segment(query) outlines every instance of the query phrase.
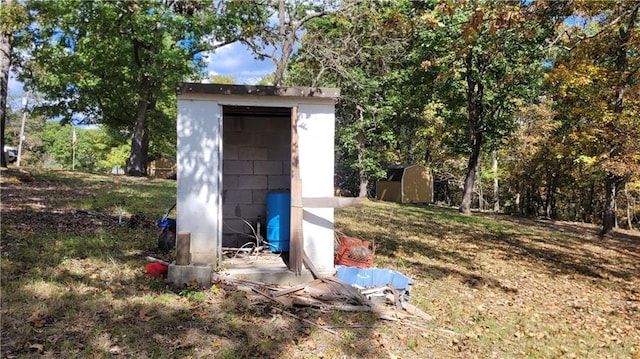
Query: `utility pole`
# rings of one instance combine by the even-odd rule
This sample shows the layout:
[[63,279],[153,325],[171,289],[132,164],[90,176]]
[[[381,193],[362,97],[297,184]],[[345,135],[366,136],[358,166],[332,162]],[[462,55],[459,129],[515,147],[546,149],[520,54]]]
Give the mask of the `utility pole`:
[[22,154],[22,150],[24,135],[26,118],[27,114],[27,107],[30,94],[29,90],[25,95],[22,100],[23,110],[23,114],[21,126],[21,127],[18,150],[17,163],[17,167],[20,167],[21,160]]

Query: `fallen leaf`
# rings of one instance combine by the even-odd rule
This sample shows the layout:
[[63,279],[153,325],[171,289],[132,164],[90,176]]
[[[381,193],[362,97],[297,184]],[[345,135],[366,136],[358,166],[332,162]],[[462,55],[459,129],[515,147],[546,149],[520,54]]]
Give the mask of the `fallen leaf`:
[[121,348],[117,345],[110,347],[109,352],[112,354],[117,355],[121,353]]
[[31,344],[29,347],[29,349],[37,350],[38,352],[42,352],[43,350],[44,349],[42,344]]
[[39,328],[43,327],[45,325],[45,321],[41,320],[42,319],[38,319],[34,321],[32,323],[34,327]]
[[26,323],[27,322],[31,323],[37,320],[39,320],[40,314],[40,312],[36,310],[37,311],[34,311],[30,317],[26,319]]
[[149,321],[156,317],[153,315],[151,315],[147,313],[149,311],[145,308],[144,308],[140,310],[139,317],[142,321]]
[[317,345],[316,341],[310,338],[311,339],[307,340],[306,345],[308,349],[313,350],[317,349],[318,346]]
[[48,337],[47,338],[47,342],[49,342],[51,344],[55,345],[62,336],[62,334],[57,334],[59,335],[52,335]]

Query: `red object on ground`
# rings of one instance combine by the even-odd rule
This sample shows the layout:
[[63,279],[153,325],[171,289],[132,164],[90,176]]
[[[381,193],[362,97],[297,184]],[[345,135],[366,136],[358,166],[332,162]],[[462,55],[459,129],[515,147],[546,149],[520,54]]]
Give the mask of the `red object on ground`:
[[165,265],[161,263],[153,262],[148,264],[147,263],[145,273],[155,277],[160,276],[167,274],[168,270],[168,266]]

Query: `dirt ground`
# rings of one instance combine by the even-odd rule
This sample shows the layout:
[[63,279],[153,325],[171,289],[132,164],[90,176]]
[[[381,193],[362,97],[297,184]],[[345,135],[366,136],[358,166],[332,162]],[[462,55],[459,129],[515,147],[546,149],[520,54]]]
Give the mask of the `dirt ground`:
[[[2,315],[1,354],[7,358],[51,357],[306,358],[640,358],[640,232],[619,230],[610,238],[598,238],[596,225],[523,218],[483,213],[463,217],[451,209],[428,206],[410,206],[368,201],[363,207],[336,210],[336,229],[376,244],[375,267],[394,269],[414,279],[409,302],[434,318],[430,320],[404,312],[383,320],[376,313],[343,311],[305,306],[285,307],[247,285],[216,280],[210,288],[170,289],[162,279],[144,275],[145,255],[163,256],[156,251],[154,219],[169,207],[160,199],[175,195],[174,181],[133,179],[62,172],[26,172],[2,170],[1,194],[2,234],[1,244]],[[118,208],[125,208],[124,223],[119,223]]]

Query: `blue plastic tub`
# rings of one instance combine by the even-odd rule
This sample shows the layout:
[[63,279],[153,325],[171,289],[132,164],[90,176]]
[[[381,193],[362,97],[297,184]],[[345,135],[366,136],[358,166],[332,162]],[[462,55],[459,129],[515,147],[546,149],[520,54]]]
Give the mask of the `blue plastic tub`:
[[275,252],[288,252],[290,240],[290,205],[291,199],[290,192],[286,191],[276,191],[272,192],[268,192],[266,200],[267,212],[266,221],[267,219],[266,239],[269,244],[270,251]]

